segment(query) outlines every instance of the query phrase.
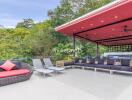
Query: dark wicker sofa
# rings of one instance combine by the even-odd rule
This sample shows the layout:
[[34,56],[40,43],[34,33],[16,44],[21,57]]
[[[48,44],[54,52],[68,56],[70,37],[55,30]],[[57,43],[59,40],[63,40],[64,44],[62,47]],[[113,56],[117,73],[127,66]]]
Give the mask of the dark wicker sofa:
[[[132,66],[130,66],[130,62],[132,59],[117,59],[105,58],[101,58],[95,59],[97,58],[93,59],[94,58],[90,59],[89,58],[89,63],[87,63],[86,59],[81,59],[81,63],[79,60],[74,63],[75,67],[78,68],[79,67],[84,69],[85,68],[89,68],[93,69],[97,71],[98,70],[105,70],[110,71],[110,73],[116,72],[125,73],[132,74]],[[120,65],[115,65],[115,61],[117,61],[115,60],[120,61]],[[107,62],[107,64],[103,63],[106,62]]]
[[[0,86],[3,86],[11,84],[20,82],[25,81],[29,79],[30,79],[31,76],[33,72],[28,64],[22,62],[16,61],[11,61],[15,64],[17,65],[11,70],[11,71],[15,71],[13,70],[17,71],[22,69],[25,70],[29,70],[29,72],[28,73],[16,75],[8,76],[0,78]],[[10,71],[6,71],[0,68],[0,76],[4,71],[5,74],[10,72]],[[1,65],[5,62],[0,62],[0,66]]]

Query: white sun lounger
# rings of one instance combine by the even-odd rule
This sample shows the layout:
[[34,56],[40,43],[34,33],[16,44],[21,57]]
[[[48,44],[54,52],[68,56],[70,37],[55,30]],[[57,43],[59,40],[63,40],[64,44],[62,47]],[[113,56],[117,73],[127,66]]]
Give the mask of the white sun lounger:
[[34,59],[32,60],[33,62],[34,71],[36,71],[43,74],[45,77],[45,75],[50,74],[55,71],[48,69],[46,69],[44,68],[42,63],[40,59]]
[[53,65],[50,59],[51,58],[45,58],[43,59],[45,66],[45,68],[47,68],[51,70],[53,70],[57,72],[61,72],[65,70],[65,68],[60,68]]

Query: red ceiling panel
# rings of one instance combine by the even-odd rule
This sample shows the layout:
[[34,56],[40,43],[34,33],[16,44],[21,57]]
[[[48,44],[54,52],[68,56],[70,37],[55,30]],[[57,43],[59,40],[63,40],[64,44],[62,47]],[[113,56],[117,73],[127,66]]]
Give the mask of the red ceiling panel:
[[78,35],[89,38],[89,39],[94,41],[98,40],[107,39],[118,37],[127,36],[128,35],[132,35],[132,31],[125,32],[124,29],[124,28],[126,25],[128,30],[132,30],[132,19],[131,21],[121,22],[123,23],[116,24],[102,28],[97,29],[90,31],[79,34]]
[[[125,36],[130,35],[132,35],[132,31],[124,31],[124,29],[132,30],[132,10],[131,12],[132,6],[132,0],[120,0],[120,2],[116,2],[111,5],[110,7],[106,7],[102,9],[103,10],[97,12],[90,15],[88,14],[63,25],[60,26],[55,29],[55,30],[59,32],[67,35],[71,35],[75,34],[85,38],[92,41],[107,39],[108,39]],[[101,44],[110,45],[107,43],[99,43]],[[118,43],[116,42],[112,42],[116,44]],[[130,41],[131,43],[132,45],[132,41]],[[127,27],[127,28],[124,27],[128,26]],[[130,20],[125,20],[128,19]],[[118,22],[120,23],[115,23]],[[126,44],[128,43],[127,41]],[[125,44],[124,42],[123,44]]]

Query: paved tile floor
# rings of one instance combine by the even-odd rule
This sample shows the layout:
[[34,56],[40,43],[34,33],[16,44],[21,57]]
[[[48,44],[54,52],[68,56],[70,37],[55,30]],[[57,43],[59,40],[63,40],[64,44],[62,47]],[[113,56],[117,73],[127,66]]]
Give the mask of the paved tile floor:
[[132,100],[132,75],[122,75],[116,74],[110,75],[109,73],[103,72],[96,72],[88,70],[74,69],[69,69],[71,70],[66,70],[63,74],[50,76],[45,78],[35,73],[29,81],[27,81],[2,87],[0,87],[0,99],[7,100]]

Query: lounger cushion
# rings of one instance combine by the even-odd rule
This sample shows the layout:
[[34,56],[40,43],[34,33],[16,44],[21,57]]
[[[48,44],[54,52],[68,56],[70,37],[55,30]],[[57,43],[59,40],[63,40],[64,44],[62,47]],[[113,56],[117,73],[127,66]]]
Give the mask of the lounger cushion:
[[0,68],[5,69],[3,70],[9,71],[15,67],[17,65],[11,62],[12,61],[7,60],[4,64],[0,66]]
[[0,78],[3,78],[13,76],[26,74],[30,72],[29,70],[25,69],[19,69],[21,70],[16,70],[6,71],[0,72]]

